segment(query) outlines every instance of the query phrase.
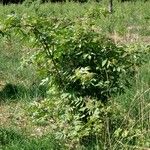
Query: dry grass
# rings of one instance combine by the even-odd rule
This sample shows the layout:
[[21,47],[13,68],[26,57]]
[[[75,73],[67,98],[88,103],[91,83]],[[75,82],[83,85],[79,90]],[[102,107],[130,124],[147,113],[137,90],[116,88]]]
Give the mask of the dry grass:
[[41,136],[46,134],[50,131],[50,127],[48,125],[46,126],[41,126],[33,124],[31,120],[27,114],[26,109],[26,104],[24,104],[21,102],[14,102],[16,103],[11,103],[5,104],[7,103],[2,103],[0,106],[0,127],[10,128],[14,128],[24,133],[25,135],[37,137],[41,137]]
[[150,42],[150,36],[141,36],[137,34],[129,33],[124,36],[121,36],[116,33],[109,36],[111,38],[116,42],[114,43],[129,44],[138,43],[145,44],[149,44]]

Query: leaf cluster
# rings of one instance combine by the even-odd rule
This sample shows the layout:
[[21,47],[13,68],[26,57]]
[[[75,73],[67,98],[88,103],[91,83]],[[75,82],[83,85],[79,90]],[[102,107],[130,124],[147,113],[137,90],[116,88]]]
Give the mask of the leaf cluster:
[[13,19],[16,21],[10,23],[11,28],[15,26],[17,28],[17,32],[22,32],[32,43],[40,48],[34,55],[32,58],[38,69],[39,74],[44,78],[48,77],[52,84],[54,84],[61,89],[66,92],[73,92],[80,96],[89,96],[97,98],[105,103],[113,94],[117,94],[123,92],[124,85],[128,85],[129,83],[126,78],[122,78],[127,74],[132,75],[135,63],[132,59],[135,53],[132,53],[125,48],[124,46],[120,46],[116,44],[110,39],[95,30],[95,26],[86,18],[81,19],[83,20],[75,20],[74,22],[70,22],[70,20],[64,19],[51,18],[51,19],[40,17],[36,18],[27,16],[23,16],[18,24],[18,19]]
[[[105,131],[105,126],[112,125],[115,129],[115,123],[123,119],[115,116],[115,112],[111,105],[109,108],[108,102],[112,96],[124,92],[125,86],[130,86],[130,78],[134,76],[135,70],[143,61],[141,58],[141,54],[130,47],[117,45],[113,40],[98,32],[92,21],[86,18],[79,19],[72,21],[65,18],[48,18],[41,15],[33,16],[32,17],[25,15],[21,16],[11,15],[3,22],[2,33],[11,33],[14,31],[15,36],[23,37],[24,41],[29,41],[30,44],[37,49],[31,58],[31,62],[37,69],[37,73],[42,79],[41,84],[48,84],[47,96],[48,95],[47,99],[39,103],[35,103],[31,108],[31,112],[34,120],[41,122],[50,120],[50,118],[57,123],[58,127],[57,129],[63,134],[62,136],[72,139],[72,137],[80,142],[84,141],[89,138],[89,135],[99,136],[103,137],[102,131]],[[114,130],[109,127],[109,130]]]

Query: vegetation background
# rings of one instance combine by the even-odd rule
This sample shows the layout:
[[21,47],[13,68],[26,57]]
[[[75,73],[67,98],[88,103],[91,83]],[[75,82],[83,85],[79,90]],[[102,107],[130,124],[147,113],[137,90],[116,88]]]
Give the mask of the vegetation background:
[[[94,149],[125,150],[129,149],[146,150],[150,149],[150,60],[150,16],[150,2],[142,0],[122,2],[114,1],[114,10],[112,14],[107,11],[108,7],[109,1],[100,1],[99,3],[91,1],[84,3],[73,2],[53,3],[42,3],[39,1],[31,1],[27,0],[20,4],[0,5],[0,33],[3,35],[4,26],[11,36],[1,36],[0,43],[0,149],[5,150],[29,150],[37,149],[41,150],[64,149]],[[56,29],[61,31],[66,39],[70,39],[75,35],[68,35],[73,33],[68,29],[65,33],[61,28],[64,24],[74,29],[75,33],[83,33],[79,29],[84,29],[89,34],[91,27],[94,32],[99,33],[112,40],[116,47],[124,46],[127,52],[136,52],[136,58],[131,59],[141,64],[139,68],[138,65],[135,70],[136,74],[132,78],[126,76],[132,86],[125,88],[125,93],[119,94],[111,95],[110,99],[106,106],[96,101],[95,98],[78,96],[71,94],[71,99],[77,103],[72,105],[75,106],[79,105],[86,99],[90,103],[86,103],[86,107],[81,105],[82,111],[79,109],[72,115],[70,109],[75,108],[68,104],[68,96],[65,92],[59,96],[60,91],[55,87],[49,89],[49,82],[47,85],[47,78],[41,81],[45,75],[40,76],[37,72],[38,68],[36,62],[43,65],[43,61],[36,61],[34,64],[32,58],[41,48],[33,36],[28,39],[30,31],[25,39],[20,33],[12,31],[9,27],[13,23],[17,24],[23,16],[25,21],[29,21],[29,23],[39,25],[37,29],[42,29],[51,25],[50,31]],[[81,121],[82,117],[78,114],[78,110],[82,114],[86,114],[87,106],[94,120],[91,125],[88,121]],[[83,81],[83,85],[89,86],[89,84]],[[49,19],[52,23],[47,22],[43,19]],[[49,33],[49,29],[45,28],[45,32]],[[107,62],[104,60],[103,65],[105,66]],[[96,135],[93,129],[96,129]],[[83,42],[80,43],[82,48]],[[41,66],[40,70],[44,69]],[[93,105],[93,98],[95,103]],[[75,45],[73,44],[70,49]],[[89,71],[87,68],[86,73]],[[45,58],[44,62],[47,62]],[[60,23],[60,28],[58,23]]]

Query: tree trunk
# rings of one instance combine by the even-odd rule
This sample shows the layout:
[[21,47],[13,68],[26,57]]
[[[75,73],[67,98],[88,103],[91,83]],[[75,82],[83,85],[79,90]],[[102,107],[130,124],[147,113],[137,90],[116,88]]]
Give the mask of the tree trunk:
[[109,0],[109,12],[112,13],[113,11],[113,0]]

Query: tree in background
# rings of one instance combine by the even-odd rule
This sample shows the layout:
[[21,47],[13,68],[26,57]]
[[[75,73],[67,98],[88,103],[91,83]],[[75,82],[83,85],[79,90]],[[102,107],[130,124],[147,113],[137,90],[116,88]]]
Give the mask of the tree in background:
[[113,0],[109,0],[109,12],[112,13],[113,11]]

